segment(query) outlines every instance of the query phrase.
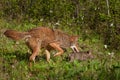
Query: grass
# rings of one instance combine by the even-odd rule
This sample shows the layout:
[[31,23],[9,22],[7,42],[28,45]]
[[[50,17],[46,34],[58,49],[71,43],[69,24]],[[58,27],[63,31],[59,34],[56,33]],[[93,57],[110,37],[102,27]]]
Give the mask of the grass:
[[[0,80],[119,80],[120,78],[120,57],[119,53],[115,53],[114,55],[107,53],[110,53],[110,50],[104,48],[104,45],[100,39],[96,35],[88,39],[84,40],[83,41],[81,37],[79,40],[80,46],[84,47],[83,48],[83,50],[87,50],[91,49],[93,53],[96,57],[95,59],[83,61],[79,61],[75,60],[74,62],[69,62],[69,59],[68,61],[67,57],[70,51],[66,52],[61,56],[57,57],[53,57],[53,54],[51,54],[51,58],[50,63],[47,62],[43,53],[40,57],[39,55],[36,60],[36,63],[33,63],[33,66],[30,68],[28,64],[29,64],[29,60],[28,60],[30,55],[27,50],[29,50],[28,49],[24,43],[24,41],[20,41],[20,44],[16,46],[14,46],[15,42],[7,38],[2,34],[5,28],[11,28],[22,31],[25,31],[32,28],[36,26],[32,24],[16,25],[15,25],[7,23],[2,23],[4,24],[0,24],[1,28],[0,35]],[[1,26],[6,26],[4,27]]]

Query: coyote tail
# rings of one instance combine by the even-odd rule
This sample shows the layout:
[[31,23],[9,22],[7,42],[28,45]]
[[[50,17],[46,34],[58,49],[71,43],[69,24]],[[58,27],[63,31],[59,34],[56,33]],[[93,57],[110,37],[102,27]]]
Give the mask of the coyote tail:
[[6,30],[4,33],[5,36],[12,39],[16,41],[23,39],[25,39],[29,37],[31,37],[28,32],[21,32],[14,30]]

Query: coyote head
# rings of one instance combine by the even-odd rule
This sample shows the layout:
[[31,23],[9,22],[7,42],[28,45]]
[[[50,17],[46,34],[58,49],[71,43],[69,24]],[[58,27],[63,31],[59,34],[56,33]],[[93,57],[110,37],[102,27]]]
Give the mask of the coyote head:
[[70,39],[70,47],[72,48],[73,52],[79,52],[78,47],[78,36],[71,36]]

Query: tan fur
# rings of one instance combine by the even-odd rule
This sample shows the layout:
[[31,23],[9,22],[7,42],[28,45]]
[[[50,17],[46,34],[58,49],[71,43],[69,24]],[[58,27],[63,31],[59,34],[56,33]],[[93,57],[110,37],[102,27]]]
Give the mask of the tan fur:
[[76,36],[70,36],[67,34],[66,34],[59,30],[55,30],[45,27],[36,27],[38,28],[34,28],[26,32],[21,32],[13,30],[6,30],[4,34],[6,36],[9,38],[10,38],[16,41],[19,40],[24,39],[26,42],[27,46],[31,49],[32,53],[32,54],[29,59],[31,61],[35,61],[35,58],[38,54],[40,50],[40,48],[45,48],[46,50],[46,54],[47,60],[48,62],[50,58],[50,54],[48,50],[52,50],[50,49],[52,48],[58,51],[54,56],[57,56],[63,54],[61,53],[65,53],[64,52],[62,48],[68,48],[72,45],[77,45],[77,41],[78,37]]

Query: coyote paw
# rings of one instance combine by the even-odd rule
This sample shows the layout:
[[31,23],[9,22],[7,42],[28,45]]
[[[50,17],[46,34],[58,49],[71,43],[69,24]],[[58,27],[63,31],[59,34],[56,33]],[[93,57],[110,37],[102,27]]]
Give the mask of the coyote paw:
[[31,61],[35,62],[35,56],[31,55],[29,59]]
[[58,55],[54,54],[54,57]]
[[53,55],[55,56],[53,57],[61,55],[61,53],[57,53]]
[[48,63],[50,63],[50,60],[47,60]]

